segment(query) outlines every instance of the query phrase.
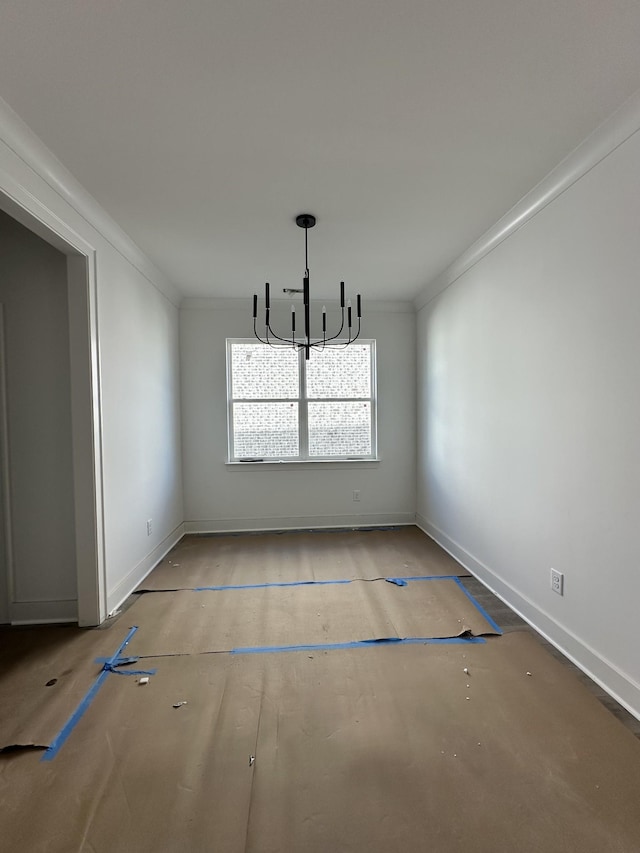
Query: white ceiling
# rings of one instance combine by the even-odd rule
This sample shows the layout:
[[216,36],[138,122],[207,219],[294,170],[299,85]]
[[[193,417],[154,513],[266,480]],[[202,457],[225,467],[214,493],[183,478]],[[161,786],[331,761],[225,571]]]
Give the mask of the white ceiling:
[[319,222],[309,235],[312,296],[333,295],[340,278],[366,298],[410,299],[475,240],[640,86],[640,2],[634,0],[295,0],[2,0],[0,7],[0,94],[177,286],[187,295],[248,296],[270,280],[274,289],[299,286],[303,265],[303,233],[292,223],[297,212],[312,211]]

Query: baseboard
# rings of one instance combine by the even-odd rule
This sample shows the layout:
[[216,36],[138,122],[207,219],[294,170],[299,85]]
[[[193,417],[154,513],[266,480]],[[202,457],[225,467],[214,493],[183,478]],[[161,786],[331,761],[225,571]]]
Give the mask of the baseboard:
[[635,717],[640,719],[640,685],[564,626],[496,574],[487,566],[477,559],[462,546],[418,513],[414,523],[475,576],[546,639]]
[[107,595],[107,612],[110,616],[144,579],[160,561],[175,545],[184,535],[186,526],[182,522],[166,537],[117,584]]
[[12,625],[51,624],[64,623],[78,623],[78,606],[76,598],[71,600],[57,600],[21,602],[13,602],[10,606],[10,619]]
[[334,528],[378,527],[415,524],[415,513],[396,513],[329,516],[273,517],[242,519],[236,518],[208,520],[186,521],[184,525],[185,533],[216,533],[263,532],[278,530],[296,530]]

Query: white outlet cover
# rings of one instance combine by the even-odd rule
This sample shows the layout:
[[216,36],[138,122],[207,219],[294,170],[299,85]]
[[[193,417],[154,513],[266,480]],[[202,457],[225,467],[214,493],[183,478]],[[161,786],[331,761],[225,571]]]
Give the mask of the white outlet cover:
[[564,574],[554,569],[551,569],[551,587],[553,591],[562,596],[564,592]]

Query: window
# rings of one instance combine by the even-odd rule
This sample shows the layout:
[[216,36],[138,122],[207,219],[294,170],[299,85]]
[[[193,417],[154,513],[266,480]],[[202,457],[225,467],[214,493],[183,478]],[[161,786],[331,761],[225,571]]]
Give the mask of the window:
[[229,461],[233,462],[254,461],[359,460],[376,459],[375,368],[375,341],[360,341],[347,347],[312,350],[308,362],[303,349],[298,351],[290,347],[270,347],[252,340],[227,339]]

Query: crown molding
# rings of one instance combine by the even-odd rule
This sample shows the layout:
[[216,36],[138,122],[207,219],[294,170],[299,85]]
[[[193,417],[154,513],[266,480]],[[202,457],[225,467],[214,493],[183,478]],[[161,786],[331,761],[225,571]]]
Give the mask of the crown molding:
[[414,300],[415,310],[419,311],[505,240],[579,180],[637,132],[640,128],[640,89],[566,157],[491,228],[448,267],[428,284]]
[[[120,254],[140,272],[151,284],[174,304],[179,305],[181,296],[180,291],[150,260],[126,233],[46,146],[11,107],[0,97],[0,139],[6,147],[42,180],[90,226],[94,229]],[[59,211],[50,211],[53,216],[60,218]]]

